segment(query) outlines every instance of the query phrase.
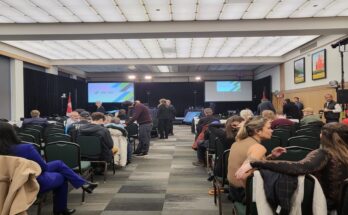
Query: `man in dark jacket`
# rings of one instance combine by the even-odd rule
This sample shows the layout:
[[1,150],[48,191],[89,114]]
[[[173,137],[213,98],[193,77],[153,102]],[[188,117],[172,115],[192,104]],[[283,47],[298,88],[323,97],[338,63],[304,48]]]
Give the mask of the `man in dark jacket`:
[[205,116],[200,119],[199,120],[196,126],[197,135],[199,135],[202,131],[203,126],[207,125],[214,121],[221,121],[213,115],[213,110],[210,108],[205,108],[204,111],[203,110]]
[[274,107],[273,105],[268,99],[264,98],[263,98],[257,108],[257,114],[260,115],[261,115],[261,113],[265,110],[270,110],[274,112],[274,113],[276,112]]
[[139,143],[137,148],[133,154],[137,154],[137,156],[143,156],[148,154],[150,144],[152,125],[152,119],[150,115],[149,109],[143,104],[139,101],[138,100],[134,102],[133,114],[131,118],[127,123],[127,125],[133,124],[132,123],[136,120],[139,125]]
[[76,142],[77,140],[78,134],[79,136],[81,126],[85,125],[90,123],[90,116],[89,112],[85,111],[84,111],[80,113],[80,121],[73,123],[68,130],[68,132],[67,132],[71,137],[72,142]]
[[300,119],[299,109],[298,108],[295,104],[295,103],[290,101],[290,99],[285,99],[284,101],[283,110],[283,114],[287,115],[286,116],[286,118],[299,119]]
[[41,118],[40,116],[40,112],[37,110],[32,110],[30,114],[31,114],[31,118],[25,118],[23,121],[23,127],[26,127],[24,126],[32,124],[35,125],[40,125],[44,127],[46,127],[48,124],[48,122],[46,118]]
[[171,117],[170,115],[169,126],[169,133],[170,135],[174,135],[173,132],[173,121],[175,120],[176,110],[174,106],[172,105],[170,100],[166,100],[167,102],[168,107],[170,111]]
[[107,128],[103,127],[103,124],[105,120],[105,115],[99,112],[96,112],[91,115],[92,120],[90,124],[81,125],[80,130],[80,132],[79,132],[81,136],[95,136],[99,138],[101,143],[102,150],[101,159],[110,162],[112,159],[113,154],[112,156],[113,141],[110,134],[109,130]]
[[99,112],[105,114],[105,109],[102,105],[102,102],[100,101],[96,101],[96,103],[95,103],[97,108],[96,111],[97,112]]

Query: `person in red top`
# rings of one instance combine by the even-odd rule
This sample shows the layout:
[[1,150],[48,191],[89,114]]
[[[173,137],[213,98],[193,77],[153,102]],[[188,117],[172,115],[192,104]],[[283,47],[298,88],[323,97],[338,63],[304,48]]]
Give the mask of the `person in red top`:
[[150,144],[152,125],[152,119],[148,108],[138,100],[134,102],[133,114],[129,121],[127,122],[127,126],[128,125],[136,121],[139,125],[139,143],[137,148],[134,153],[138,156],[143,156],[148,154]]
[[290,126],[294,124],[295,123],[290,120],[285,118],[285,117],[281,112],[277,112],[277,115],[274,114],[273,111],[268,110],[264,110],[262,113],[262,117],[268,119],[272,121],[271,124],[271,128],[274,129],[275,129],[280,126]]

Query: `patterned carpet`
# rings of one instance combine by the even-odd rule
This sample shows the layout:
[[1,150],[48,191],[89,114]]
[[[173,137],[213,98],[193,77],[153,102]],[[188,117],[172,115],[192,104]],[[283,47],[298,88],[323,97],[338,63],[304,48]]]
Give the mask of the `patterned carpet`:
[[[218,208],[214,205],[213,198],[206,193],[212,184],[206,180],[207,176],[206,170],[201,167],[196,167],[191,164],[196,158],[196,154],[191,148],[194,137],[191,133],[189,126],[179,125],[174,128],[175,135],[166,140],[152,139],[149,155],[142,157],[134,157],[132,163],[125,168],[117,169],[115,176],[109,171],[106,183],[103,183],[102,177],[95,177],[100,184],[93,194],[87,195],[85,204],[81,204],[81,190],[72,190],[69,194],[69,208],[74,208],[77,210],[76,215],[133,215],[137,214],[146,215],[203,215],[218,214]],[[52,200],[49,198],[46,202],[42,211],[42,215],[52,215]],[[37,206],[33,205],[29,211],[30,215],[36,214]],[[224,214],[231,214],[231,210],[225,208]]]

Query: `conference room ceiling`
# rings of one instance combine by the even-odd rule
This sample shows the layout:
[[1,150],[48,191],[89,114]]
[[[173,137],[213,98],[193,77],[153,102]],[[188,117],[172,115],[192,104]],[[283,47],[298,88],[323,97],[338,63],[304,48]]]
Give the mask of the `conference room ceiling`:
[[269,19],[282,18],[330,17],[341,16],[348,16],[348,0],[238,0],[0,0],[0,23],[62,23],[103,22],[136,22],[179,21],[210,20]]

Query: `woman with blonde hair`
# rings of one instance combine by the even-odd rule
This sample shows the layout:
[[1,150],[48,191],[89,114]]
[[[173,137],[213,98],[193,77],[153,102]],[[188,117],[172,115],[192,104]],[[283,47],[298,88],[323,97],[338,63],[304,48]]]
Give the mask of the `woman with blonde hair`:
[[341,186],[343,182],[348,176],[348,126],[340,123],[330,123],[323,126],[321,133],[321,148],[311,152],[302,160],[297,162],[283,161],[250,161],[245,163],[235,174],[236,178],[240,180],[245,178],[249,175],[248,171],[253,168],[262,168],[286,174],[293,175],[314,174],[318,179],[322,187],[327,200],[327,205],[329,210],[333,210],[338,208],[340,201],[339,195]]
[[253,112],[249,109],[247,108],[245,109],[244,109],[240,112],[240,116],[243,118],[245,119],[243,120],[247,120],[254,116]]

